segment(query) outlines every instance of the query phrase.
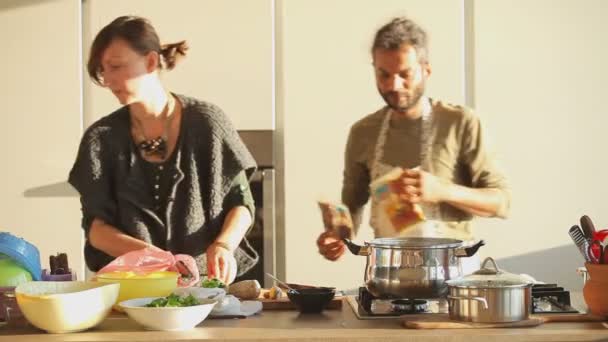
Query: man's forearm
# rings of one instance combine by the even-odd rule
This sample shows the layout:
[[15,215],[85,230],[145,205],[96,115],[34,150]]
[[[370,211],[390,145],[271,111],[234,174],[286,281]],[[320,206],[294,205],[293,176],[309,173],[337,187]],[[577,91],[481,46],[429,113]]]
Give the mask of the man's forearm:
[[88,236],[90,244],[96,248],[113,257],[117,257],[131,251],[142,249],[148,247],[155,247],[143,241],[123,233],[115,227],[112,226],[99,219],[94,219],[91,225]]
[[222,229],[215,242],[220,242],[229,246],[232,251],[236,249],[252,224],[252,216],[248,208],[244,206],[238,206],[231,209],[226,216]]
[[479,189],[475,188],[471,188],[455,184],[450,184],[447,187],[442,201],[450,204],[453,206],[477,216],[488,217],[499,217],[506,218],[509,210],[509,200],[507,195],[504,190],[492,188]]

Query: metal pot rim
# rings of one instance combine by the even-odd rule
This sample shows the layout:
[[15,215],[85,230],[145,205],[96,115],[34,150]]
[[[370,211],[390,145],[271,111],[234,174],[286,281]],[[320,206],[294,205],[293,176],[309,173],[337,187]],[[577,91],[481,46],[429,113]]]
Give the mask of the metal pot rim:
[[380,238],[374,239],[369,242],[365,242],[366,245],[373,247],[400,249],[436,249],[457,248],[463,246],[463,241],[461,240],[445,238],[418,238],[414,237],[412,238]]
[[532,287],[534,283],[524,284],[499,285],[488,286],[471,284],[462,284],[454,285],[453,283],[457,282],[461,279],[457,279],[453,280],[447,280],[446,282],[449,288],[470,289],[504,289],[525,288]]
[[[446,281],[449,286],[472,288],[480,288],[493,289],[508,288],[529,287],[533,286],[534,281],[523,276],[507,272],[499,269],[493,258],[488,257],[482,262],[481,269],[463,277]],[[486,265],[490,263],[492,267]]]

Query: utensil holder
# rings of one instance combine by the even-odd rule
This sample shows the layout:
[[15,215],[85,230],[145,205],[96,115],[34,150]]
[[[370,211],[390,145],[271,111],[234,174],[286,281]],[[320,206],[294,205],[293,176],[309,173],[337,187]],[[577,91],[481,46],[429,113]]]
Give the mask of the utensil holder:
[[588,272],[589,277],[583,288],[583,296],[590,313],[595,314],[593,315],[608,317],[608,291],[605,290],[608,289],[608,264],[598,264],[586,263],[585,266]]

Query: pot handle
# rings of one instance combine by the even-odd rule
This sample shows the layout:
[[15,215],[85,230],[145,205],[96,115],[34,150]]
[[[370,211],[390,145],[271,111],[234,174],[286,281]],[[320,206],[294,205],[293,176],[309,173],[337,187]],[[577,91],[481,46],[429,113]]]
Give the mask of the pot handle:
[[458,257],[470,257],[476,254],[476,253],[480,247],[485,245],[485,241],[483,240],[478,241],[478,242],[471,246],[466,247],[462,247],[455,249],[455,256]]
[[488,306],[487,301],[485,298],[481,297],[466,297],[454,296],[448,295],[447,298],[449,300],[457,301],[458,300],[472,300],[477,301],[482,303],[484,307],[484,309],[488,309]]
[[341,239],[346,245],[350,252],[355,255],[366,256],[370,255],[371,254],[371,250],[369,246],[361,246],[354,243],[350,240],[346,238]]

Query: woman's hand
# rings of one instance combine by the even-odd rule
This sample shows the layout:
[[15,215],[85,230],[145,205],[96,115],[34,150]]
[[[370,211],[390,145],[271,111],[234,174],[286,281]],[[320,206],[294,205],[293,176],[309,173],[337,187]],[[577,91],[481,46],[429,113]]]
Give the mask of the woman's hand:
[[207,268],[208,272],[207,276],[209,279],[216,278],[222,281],[223,283],[228,284],[232,283],[236,277],[237,271],[237,263],[233,253],[226,244],[217,242],[215,242],[208,247],[206,252],[207,262]]

